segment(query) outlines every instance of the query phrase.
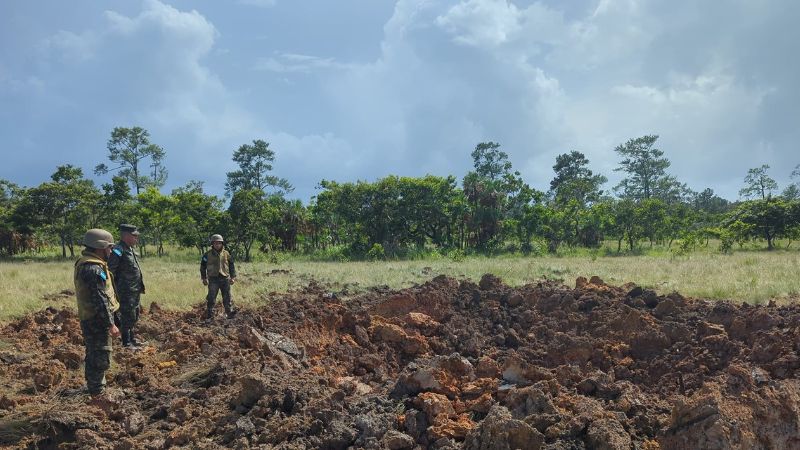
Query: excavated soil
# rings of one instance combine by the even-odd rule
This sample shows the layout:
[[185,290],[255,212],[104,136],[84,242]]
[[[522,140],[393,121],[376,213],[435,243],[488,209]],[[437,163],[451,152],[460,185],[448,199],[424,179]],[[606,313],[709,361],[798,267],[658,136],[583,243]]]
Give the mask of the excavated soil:
[[302,291],[272,296],[264,308],[242,310],[237,317],[203,324],[199,309],[183,313],[163,311],[154,303],[140,321],[140,333],[150,345],[138,353],[115,348],[106,402],[89,405],[83,387],[83,348],[79,323],[73,310],[50,308],[5,325],[0,334],[0,446],[12,448],[159,449],[163,448],[400,449],[427,448],[506,449],[800,449],[799,306],[754,306],[685,298],[675,293],[664,297],[632,285],[610,287],[597,278],[577,280],[575,289],[548,281],[512,289],[489,274],[478,283],[439,276],[424,285],[399,291],[379,290],[343,301],[314,282]]

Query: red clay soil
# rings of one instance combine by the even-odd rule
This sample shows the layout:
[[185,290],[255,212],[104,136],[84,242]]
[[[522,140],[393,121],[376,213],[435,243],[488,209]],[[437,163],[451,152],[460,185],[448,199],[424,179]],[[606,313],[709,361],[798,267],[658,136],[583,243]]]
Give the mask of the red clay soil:
[[302,291],[271,297],[267,306],[242,311],[233,320],[218,318],[210,325],[200,321],[200,309],[184,313],[164,311],[154,304],[140,322],[141,334],[150,344],[144,351],[130,352],[115,347],[105,403],[88,404],[83,387],[83,348],[79,324],[73,310],[50,308],[6,325],[0,335],[0,448],[58,448],[159,449],[163,448],[398,449],[426,448],[507,449],[800,449],[799,307],[754,306],[683,298],[680,294],[661,296],[633,285],[610,287],[598,279],[578,279],[575,289],[548,281],[512,289],[490,274],[477,283],[440,276],[421,286],[399,291],[376,291],[343,301],[314,282]]

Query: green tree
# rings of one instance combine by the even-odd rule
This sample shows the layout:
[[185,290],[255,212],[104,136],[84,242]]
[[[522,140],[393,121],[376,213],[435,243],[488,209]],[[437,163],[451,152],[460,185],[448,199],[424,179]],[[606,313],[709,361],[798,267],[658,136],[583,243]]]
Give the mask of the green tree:
[[558,233],[558,242],[565,241],[571,245],[582,244],[586,246],[599,245],[599,235],[597,230],[586,229],[582,226],[594,223],[591,215],[586,213],[591,204],[599,200],[602,195],[601,185],[607,181],[606,177],[593,174],[588,167],[589,161],[581,152],[573,151],[569,153],[558,155],[553,169],[556,175],[550,184],[553,207],[559,210],[560,214],[551,217],[559,219],[550,222],[552,238]]
[[791,177],[792,183],[787,186],[783,192],[783,197],[790,200],[800,199],[800,164],[798,164],[791,173]]
[[629,251],[633,251],[636,247],[637,242],[641,239],[645,231],[642,224],[641,213],[637,206],[637,203],[630,199],[623,199],[609,201],[607,210],[610,216],[605,229],[606,233],[617,241],[618,245],[617,251],[620,253],[623,241],[627,242]]
[[[109,152],[109,160],[117,165],[111,168],[104,164],[98,164],[95,169],[96,174],[105,174],[111,171],[119,171],[119,175],[126,179],[131,185],[135,187],[136,195],[140,194],[142,190],[150,186],[160,188],[164,186],[167,178],[167,171],[162,163],[166,153],[160,146],[150,143],[150,135],[148,131],[137,126],[131,128],[115,127],[107,144],[107,148]],[[145,158],[150,158],[149,175],[146,168],[142,167]]]
[[15,205],[23,194],[24,190],[14,183],[4,179],[0,179],[0,229],[10,230],[12,224],[10,223],[11,215]]
[[471,154],[473,161],[475,171],[478,176],[488,179],[490,181],[499,181],[511,172],[512,165],[508,158],[508,154],[500,150],[500,144],[489,141],[477,144],[475,149]]
[[275,213],[265,199],[264,192],[256,188],[236,190],[233,195],[227,213],[227,220],[224,221],[229,229],[225,232],[230,236],[230,240],[234,250],[240,249],[244,254],[244,261],[251,262],[251,250],[253,245],[257,240],[264,239],[267,235],[266,225],[271,219],[271,214]]
[[26,227],[18,229],[13,222],[12,219],[15,208],[24,194],[25,190],[14,183],[4,179],[0,179],[0,255],[4,255],[11,256],[28,248],[26,244],[31,241],[29,234],[30,230]]
[[595,175],[588,167],[589,161],[583,153],[574,150],[569,153],[558,155],[553,169],[556,175],[550,183],[550,188],[554,199],[557,204],[564,204],[574,199],[580,204],[584,206],[599,199],[603,193],[600,188],[608,179],[602,175]]
[[84,178],[82,170],[71,165],[59,166],[51,176],[51,181],[27,190],[15,207],[12,216],[12,222],[18,227],[29,227],[54,236],[58,239],[62,250],[62,257],[66,258],[68,249],[71,257],[75,256],[74,245],[81,242],[81,238],[86,229],[97,226],[99,215],[98,203],[100,195],[93,182]]
[[252,144],[245,144],[239,147],[233,154],[233,161],[237,163],[239,170],[227,173],[226,191],[230,195],[240,190],[257,189],[265,193],[270,189],[275,189],[277,194],[282,194],[290,192],[294,189],[287,180],[270,174],[273,168],[272,164],[276,158],[273,150],[269,148],[269,143],[262,140],[254,140]]
[[468,173],[464,178],[462,183],[464,194],[470,207],[470,213],[467,220],[472,242],[477,249],[484,251],[492,250],[501,244],[503,239],[503,224],[507,211],[506,207],[508,197],[519,191],[524,183],[519,176],[519,172],[512,172],[512,165],[506,153],[499,150],[500,144],[492,142],[479,143],[471,154],[475,170]]
[[778,186],[775,180],[768,176],[767,172],[771,166],[765,164],[758,168],[753,168],[748,170],[748,174],[745,178],[745,187],[740,190],[739,195],[745,198],[757,198],[766,199],[773,191],[777,190]]
[[173,235],[173,231],[179,222],[179,217],[176,210],[176,201],[174,197],[160,193],[154,186],[150,186],[143,192],[137,196],[135,206],[135,213],[141,228],[145,231],[140,241],[143,252],[149,239],[156,248],[157,256],[162,257],[164,253],[164,243],[171,239]]
[[734,224],[741,223],[740,228],[750,233],[750,237],[757,238],[762,238],[767,241],[768,249],[772,250],[775,246],[775,240],[786,235],[794,225],[792,203],[780,198],[767,197],[767,198],[742,202],[734,209],[726,221],[726,226],[730,227]]
[[184,186],[173,190],[172,195],[175,201],[175,210],[178,220],[174,228],[175,236],[179,244],[184,247],[195,247],[201,255],[209,245],[209,235],[220,227],[223,210],[223,200],[213,195],[206,195],[203,191],[203,183],[198,181],[191,181]]
[[132,198],[127,180],[121,176],[114,176],[111,183],[101,185],[102,195],[99,202],[100,222],[106,227],[110,229],[116,229],[119,224],[125,223],[127,218],[132,212]]
[[723,213],[729,210],[730,206],[730,202],[727,200],[716,195],[712,188],[707,188],[702,191],[694,194],[692,199],[692,203],[695,209],[704,213],[715,214]]
[[624,158],[615,171],[625,172],[627,176],[613,189],[623,198],[637,200],[648,199],[655,196],[659,193],[659,189],[672,188],[672,183],[663,183],[666,176],[666,170],[670,165],[669,160],[663,156],[664,152],[653,147],[658,139],[658,135],[647,135],[635,139],[631,139],[615,148],[615,152]]

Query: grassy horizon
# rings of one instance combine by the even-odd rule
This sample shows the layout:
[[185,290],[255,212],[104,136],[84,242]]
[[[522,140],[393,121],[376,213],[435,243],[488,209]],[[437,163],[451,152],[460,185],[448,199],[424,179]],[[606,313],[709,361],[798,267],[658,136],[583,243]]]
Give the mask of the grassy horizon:
[[[717,300],[757,303],[775,299],[782,303],[800,300],[800,250],[759,251],[749,250],[725,254],[700,250],[682,256],[657,249],[640,255],[605,256],[585,252],[571,255],[526,257],[518,255],[470,256],[455,259],[443,256],[398,261],[320,262],[301,257],[280,256],[272,261],[238,262],[239,280],[233,287],[234,301],[244,305],[262,305],[270,292],[278,293],[304,286],[312,279],[327,285],[330,290],[348,295],[358,294],[370,287],[384,285],[398,290],[422,283],[440,274],[477,281],[484,273],[494,273],[510,285],[518,286],[545,278],[560,280],[571,287],[578,276],[599,276],[608,283],[619,285],[630,281],[665,294],[675,290],[687,296]],[[74,295],[58,294],[73,289],[72,275],[73,261],[60,259],[37,260],[16,258],[0,262],[0,322],[50,306],[75,306]],[[170,309],[186,309],[204,301],[205,287],[200,283],[198,258],[190,251],[173,251],[164,258],[148,257],[141,261],[148,293],[141,299],[146,306],[153,302]]]

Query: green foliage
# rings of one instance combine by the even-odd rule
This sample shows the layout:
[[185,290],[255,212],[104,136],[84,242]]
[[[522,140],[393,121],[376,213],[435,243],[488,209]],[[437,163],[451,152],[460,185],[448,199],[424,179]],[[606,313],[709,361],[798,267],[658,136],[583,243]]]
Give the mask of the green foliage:
[[[160,188],[164,186],[167,178],[167,170],[162,164],[165,154],[164,149],[150,142],[150,135],[148,131],[138,126],[130,128],[115,127],[107,144],[107,148],[109,152],[109,160],[118,166],[110,168],[104,164],[100,164],[95,167],[95,174],[105,174],[111,171],[119,171],[119,175],[125,179],[135,187],[136,195],[140,194],[142,190],[149,187]],[[141,163],[146,158],[150,158],[150,174],[146,174],[146,169],[141,167]]]
[[[718,240],[723,253],[752,241],[755,248],[763,239],[771,250],[780,238],[787,247],[800,237],[800,204],[790,191],[780,198],[771,198],[768,184],[755,184],[762,199],[732,205],[709,189],[689,195],[688,189],[665,172],[670,163],[655,146],[657,135],[630,140],[616,149],[623,158],[618,169],[628,175],[617,188],[621,199],[604,196],[601,188],[607,179],[590,171],[588,158],[577,150],[557,156],[548,193],[533,189],[522,180],[497,142],[480,142],[471,153],[474,169],[465,175],[460,188],[453,176],[408,177],[388,176],[375,181],[341,182],[322,180],[319,193],[307,207],[300,201],[283,198],[292,186],[271,174],[275,154],[264,140],[241,146],[233,155],[239,169],[228,174],[229,205],[225,208],[223,199],[204,193],[201,181],[193,181],[167,195],[157,190],[156,175],[142,177],[137,165],[150,145],[148,132],[140,128],[114,130],[109,146],[112,161],[120,162],[120,173],[99,191],[80,169],[69,165],[59,167],[48,182],[27,190],[0,179],[0,251],[12,255],[14,243],[33,235],[45,243],[60,242],[63,257],[74,248],[87,228],[98,226],[114,231],[119,223],[132,222],[140,226],[143,251],[154,245],[160,257],[171,242],[200,253],[208,247],[208,235],[221,232],[237,258],[279,261],[284,255],[302,253],[305,257],[329,261],[393,259],[462,259],[467,255],[508,253],[598,256],[610,254],[633,253],[670,252],[673,256],[708,247],[710,240]],[[158,166],[164,150],[152,156]],[[800,178],[800,166],[792,176]],[[132,196],[130,184],[138,189]]]
[[708,188],[693,195],[692,204],[697,211],[707,214],[718,214],[727,212],[730,208],[730,202],[716,195],[712,189]]
[[237,191],[255,189],[266,193],[268,189],[275,189],[278,194],[290,193],[293,189],[288,180],[269,174],[273,168],[272,164],[276,158],[273,150],[269,148],[269,143],[262,140],[254,140],[252,144],[245,144],[239,147],[233,154],[233,161],[237,163],[239,170],[227,173],[226,191],[231,195]]
[[453,249],[448,253],[448,257],[454,262],[463,262],[466,257],[464,250],[460,249]]
[[671,164],[667,158],[663,157],[664,152],[659,149],[653,148],[659,136],[655,135],[647,135],[637,138],[631,139],[615,148],[616,152],[624,158],[620,163],[619,167],[614,171],[624,171],[627,175],[614,189],[622,198],[638,200],[647,199],[656,196],[659,184],[666,176],[666,170]]
[[378,243],[374,243],[370,249],[368,250],[366,255],[369,260],[381,260],[385,258],[385,253],[384,249],[382,245]]
[[798,164],[792,172],[790,177],[792,181],[785,189],[782,194],[783,197],[788,200],[796,200],[800,199],[800,164]]
[[[315,228],[312,239],[322,245],[346,245],[354,257],[364,256],[374,244],[380,244],[388,256],[396,256],[406,248],[423,247],[428,240],[441,247],[448,247],[456,244],[459,219],[464,216],[463,198],[455,186],[455,180],[451,177],[446,178],[431,176],[416,178],[390,176],[374,182],[340,183],[324,181],[320,184],[322,190],[311,207],[311,222]],[[320,236],[322,229],[326,231],[326,236]]]
[[728,219],[726,224],[728,228],[735,229],[737,234],[751,238],[763,238],[767,243],[769,251],[773,249],[775,240],[782,237],[787,237],[797,223],[797,217],[795,212],[797,208],[797,201],[789,202],[781,198],[768,198],[743,202],[736,207]]
[[608,179],[604,176],[594,174],[588,167],[589,161],[583,153],[574,150],[569,153],[558,155],[553,169],[556,175],[550,183],[550,187],[555,203],[561,205],[574,202],[582,208],[589,203],[598,201],[603,193],[600,188]]
[[256,240],[266,237],[266,231],[263,224],[269,221],[275,212],[266,200],[263,191],[253,188],[236,191],[233,195],[227,213],[227,217],[223,221],[227,226],[225,233],[229,236],[228,240],[232,249],[243,253],[245,261],[251,261],[251,249]]
[[745,178],[745,187],[740,190],[739,195],[745,198],[758,198],[765,199],[770,196],[773,191],[777,190],[778,186],[775,180],[767,175],[770,166],[765,164],[758,168],[750,168]]
[[52,234],[58,238],[62,251],[62,256],[66,257],[68,249],[71,257],[75,256],[75,245],[80,243],[86,229],[99,225],[99,210],[98,206],[100,195],[93,182],[84,178],[82,170],[70,165],[58,167],[51,177],[52,181],[43,183],[36,187],[26,190],[15,206],[11,216],[12,223],[19,229],[39,230],[42,234]]
[[475,170],[478,177],[484,178],[490,181],[498,181],[504,178],[511,171],[512,165],[508,158],[507,153],[499,150],[500,144],[497,143],[491,142],[483,142],[478,144],[471,154]]
[[171,195],[175,200],[175,212],[178,218],[174,228],[175,237],[181,246],[196,248],[201,255],[209,245],[209,235],[222,227],[222,200],[214,196],[204,194],[202,182],[190,182],[185,186],[174,190]]
[[180,222],[180,218],[176,206],[176,197],[164,195],[158,191],[155,187],[151,186],[137,196],[137,201],[134,208],[134,216],[139,226],[144,232],[140,239],[140,246],[144,247],[150,240],[156,247],[158,256],[164,256],[164,245],[166,241],[174,237],[174,231]]

